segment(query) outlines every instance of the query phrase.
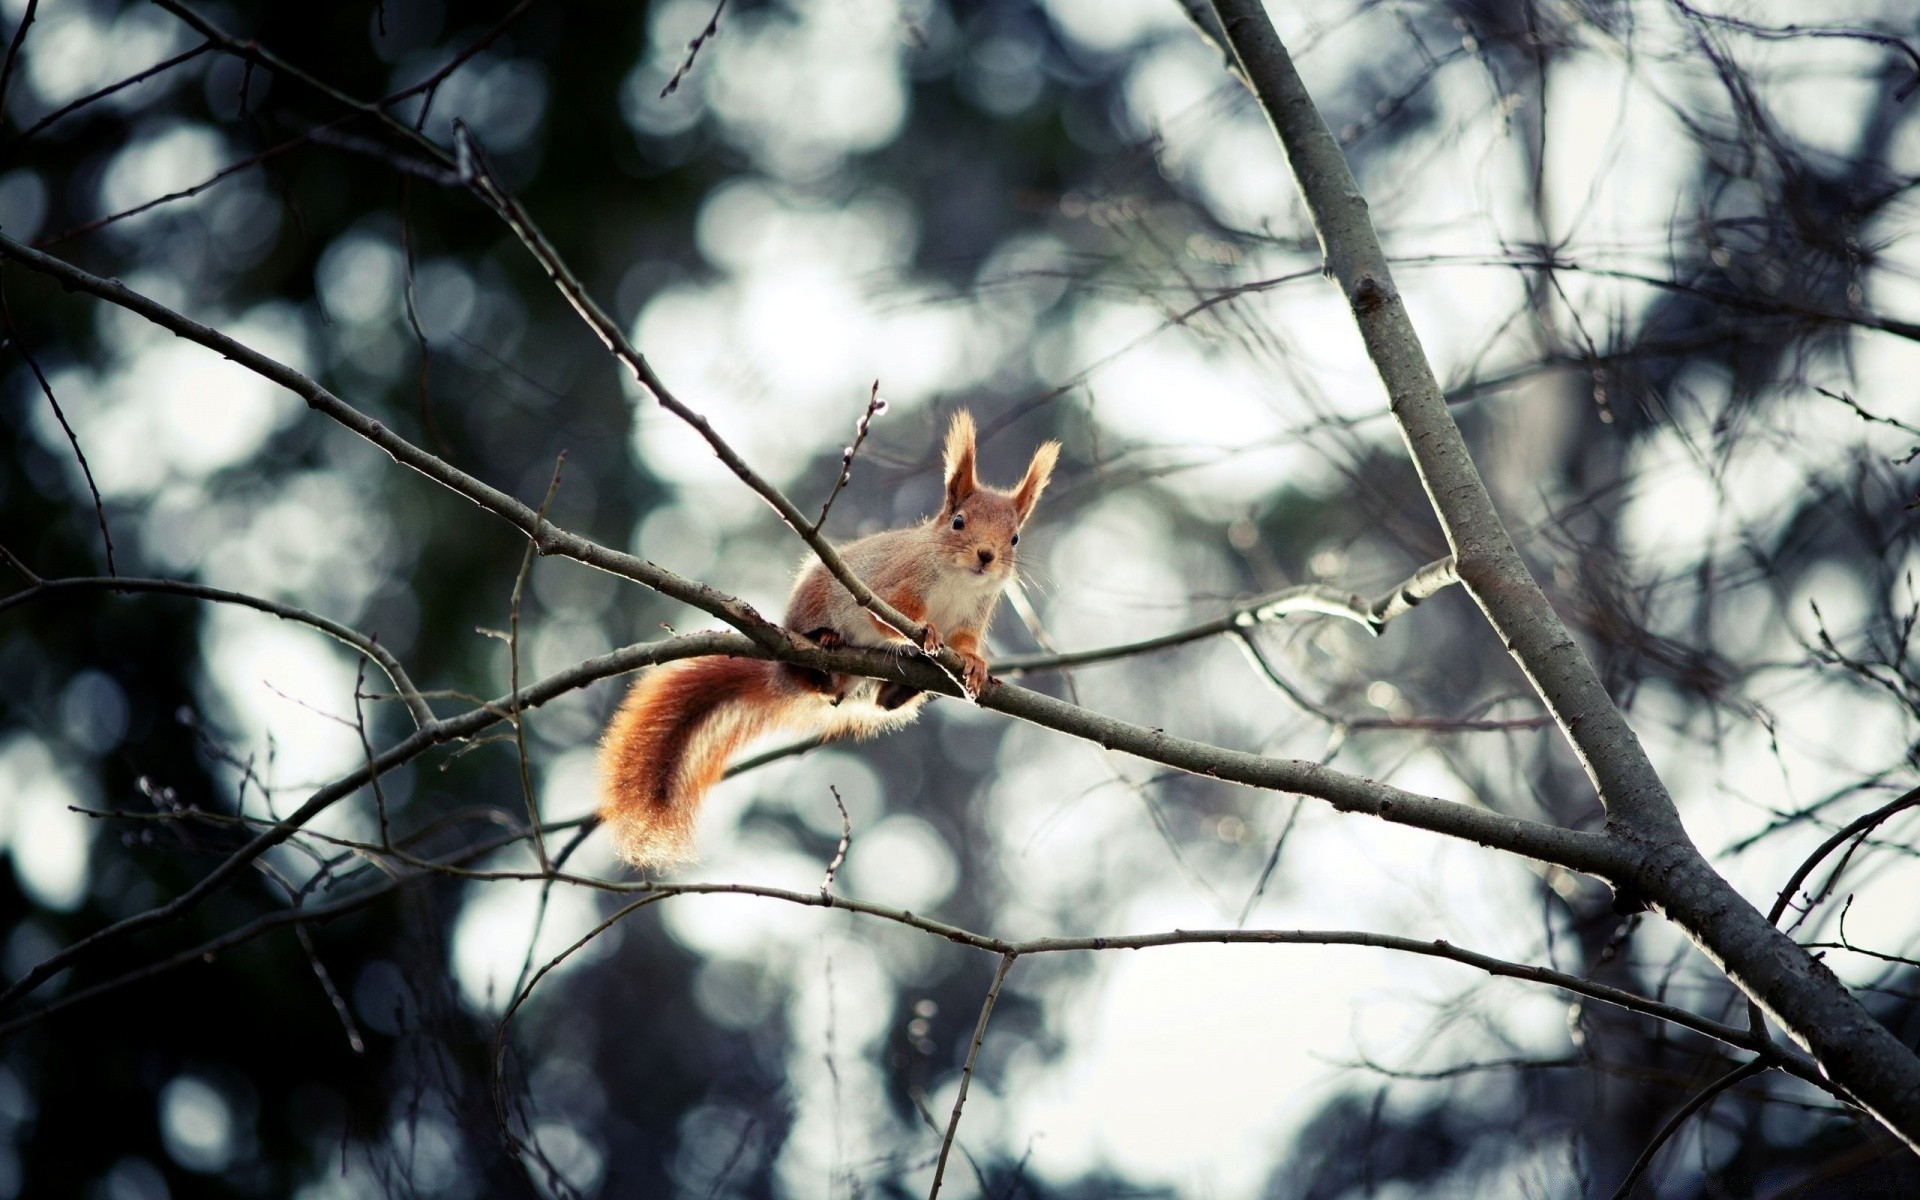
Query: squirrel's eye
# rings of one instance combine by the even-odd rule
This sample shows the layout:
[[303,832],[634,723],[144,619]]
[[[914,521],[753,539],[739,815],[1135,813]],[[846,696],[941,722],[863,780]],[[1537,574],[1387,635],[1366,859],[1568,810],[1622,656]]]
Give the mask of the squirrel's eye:
[[956,513],[953,518],[951,524],[951,528],[955,530],[960,530],[964,529],[966,523],[964,513]]
[[1019,534],[1016,533],[1012,536],[1010,544],[1017,546],[1020,539]]

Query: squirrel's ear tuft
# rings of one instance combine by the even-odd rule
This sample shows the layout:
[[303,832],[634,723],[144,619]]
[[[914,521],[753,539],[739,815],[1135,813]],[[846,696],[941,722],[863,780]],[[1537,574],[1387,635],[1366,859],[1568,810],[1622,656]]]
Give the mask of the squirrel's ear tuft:
[[945,510],[951,512],[979,488],[976,472],[975,426],[969,411],[962,409],[954,414],[947,433],[944,456],[945,468]]
[[1061,446],[1059,442],[1051,440],[1044,443],[1036,450],[1024,477],[1013,493],[1012,500],[1018,519],[1022,524],[1026,521],[1048,483],[1057,462]]

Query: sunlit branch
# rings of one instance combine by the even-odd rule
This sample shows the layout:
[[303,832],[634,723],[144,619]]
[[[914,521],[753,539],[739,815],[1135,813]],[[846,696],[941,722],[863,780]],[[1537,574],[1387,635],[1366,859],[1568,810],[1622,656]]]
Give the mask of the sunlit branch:
[[718,34],[720,19],[728,0],[718,0],[708,22],[687,44],[687,53],[685,59],[663,87],[658,98],[665,99],[676,91],[691,70],[700,52],[707,42]]
[[878,396],[879,381],[876,379],[872,386],[868,403],[861,417],[857,420],[854,440],[843,450],[841,468],[818,516],[810,527],[816,535],[824,525],[833,504],[841,492],[850,481],[853,463],[869,433],[875,417],[886,410],[887,403]]
[[1378,635],[1389,622],[1458,580],[1450,555],[1421,568],[1396,588],[1373,600],[1322,585],[1305,585],[1289,588],[1246,604],[1220,617],[1177,631],[1129,643],[1085,651],[1011,657],[994,662],[994,673],[1013,676],[1089,665],[1127,658],[1269,623],[1291,615],[1308,613],[1340,617],[1362,625]]

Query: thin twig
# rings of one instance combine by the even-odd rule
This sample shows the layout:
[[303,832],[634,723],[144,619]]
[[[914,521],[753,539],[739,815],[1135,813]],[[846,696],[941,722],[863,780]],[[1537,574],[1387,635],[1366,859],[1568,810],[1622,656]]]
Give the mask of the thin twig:
[[1814,390],[1821,395],[1839,402],[1846,406],[1864,421],[1889,426],[1911,436],[1920,437],[1920,429],[1897,419],[1873,413],[1861,406],[1850,394],[1816,386]]
[[1765,26],[1730,16],[1705,13],[1691,7],[1682,0],[1671,0],[1675,8],[1693,20],[1721,26],[1763,40],[1790,40],[1802,38],[1856,40],[1879,45],[1896,50],[1908,59],[1915,72],[1915,78],[1894,91],[1895,100],[1905,102],[1920,86],[1920,53],[1904,40],[1893,35],[1857,27],[1788,25],[1782,26]]
[[842,820],[843,830],[834,854],[828,864],[820,888],[823,893],[830,893],[838,871],[843,864],[850,846],[852,834],[850,816],[842,798],[838,792],[836,786],[830,784],[829,788]]
[[1670,1116],[1639,1156],[1613,1195],[1613,1200],[1626,1200],[1659,1151],[1694,1113],[1699,1111],[1728,1089],[1752,1077],[1771,1069],[1771,1065],[1762,1059],[1756,1058],[1729,1071],[1702,1089]]
[[709,22],[687,45],[687,53],[683,62],[666,83],[659,95],[659,99],[664,99],[675,92],[691,69],[703,46],[718,33],[721,15],[728,0],[718,0]]
[[978,1054],[983,1043],[988,1023],[1005,980],[1018,956],[1012,953],[1004,953],[1001,958],[983,1004],[967,1057],[963,1066],[957,1094],[940,1148],[928,1200],[935,1200],[939,1193],[950,1152],[954,1144]]
[[[520,691],[519,644],[520,615],[524,590],[536,554],[540,527],[544,525],[547,513],[560,484],[567,455],[563,449],[557,457],[549,487],[537,512],[535,530],[527,545],[511,594],[509,632],[510,683],[509,694],[517,698]],[[518,773],[537,859],[544,870],[549,864],[544,838],[541,832],[538,806],[531,783],[529,762],[524,735],[524,719],[517,707],[510,714],[518,762]]]
[[30,586],[0,598],[0,614],[16,606],[72,592],[105,591],[126,594],[145,593],[174,595],[247,607],[317,629],[379,664],[420,729],[432,724],[435,716],[399,661],[373,638],[330,619],[294,606],[246,594],[185,581],[129,577],[75,577],[43,580],[1,546],[0,554],[30,579]]
[[22,133],[21,140],[25,141],[73,112],[193,59],[215,47],[213,41],[203,41],[199,45],[137,73],[81,97],[42,117]]
[[313,970],[344,1029],[351,1051],[356,1055],[365,1054],[365,1042],[350,1009],[319,954],[306,921],[294,921],[293,925],[297,936]]
[[[259,166],[306,146],[315,140],[319,130],[313,130],[232,162],[199,182],[66,229],[37,241],[35,246],[48,247],[90,233],[177,201],[197,196],[223,181],[251,168]],[[349,116],[335,119],[332,124],[343,124],[357,118]]]
[[[1827,857],[1843,844],[1856,837],[1861,837],[1901,812],[1920,805],[1920,787],[1916,787],[1884,805],[1857,818],[1822,842],[1797,868],[1782,888],[1768,914],[1769,922],[1777,925],[1807,876]],[[1838,874],[1837,870],[1822,893],[1830,892]],[[1810,900],[1808,911],[1817,904],[1818,900]],[[1797,919],[1790,930],[1798,925]]]
[[[0,319],[7,336],[29,367],[64,432],[75,455],[91,494],[97,522],[103,538],[108,575],[117,575],[113,543],[106,519],[102,497],[78,439],[46,376],[15,326],[4,288],[0,285]],[[4,99],[4,89],[0,89],[0,100]],[[31,20],[31,8],[26,20]]]
[[887,409],[887,402],[878,397],[878,379],[873,384],[865,411],[856,423],[856,436],[853,442],[843,449],[841,469],[819,515],[810,527],[816,536],[824,523],[834,501],[850,480],[853,461],[867,436],[874,418]]
[[[9,549],[4,544],[0,544],[0,558],[26,579],[31,586],[38,587],[45,581],[29,567]],[[4,609],[11,597],[0,599],[0,610]]]
[[1244,927],[1253,910],[1263,895],[1276,868],[1290,834],[1294,827],[1304,802],[1297,798],[1291,807],[1260,874],[1241,911],[1236,922],[1236,927]]
[[366,659],[358,660],[354,690],[355,728],[362,750],[371,788],[375,797],[381,847],[390,850],[392,846],[388,808],[380,774],[372,770],[375,757],[367,727],[363,703],[364,694],[363,689]]
[[28,28],[34,20],[37,12],[38,0],[28,0],[20,23],[16,29],[6,52],[4,63],[0,63],[0,111],[4,111],[5,98],[17,57],[25,38]]

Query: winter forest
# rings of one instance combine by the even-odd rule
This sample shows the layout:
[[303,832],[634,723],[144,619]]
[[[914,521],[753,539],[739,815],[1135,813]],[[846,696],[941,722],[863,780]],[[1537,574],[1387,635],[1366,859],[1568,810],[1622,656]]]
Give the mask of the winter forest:
[[[656,1197],[1319,1200],[1368,1197],[1915,1197],[1920,1176],[1920,19],[1893,0],[875,0],[0,0],[0,1199]],[[600,821],[600,737],[634,679],[698,658],[932,696],[912,723],[865,740],[781,733],[755,740],[698,809],[692,862],[636,870]],[[949,422],[976,422],[979,479],[1009,489],[1045,441],[1062,444],[981,644],[988,684],[836,548],[951,513]],[[780,622],[803,568],[897,642],[843,645]]]

